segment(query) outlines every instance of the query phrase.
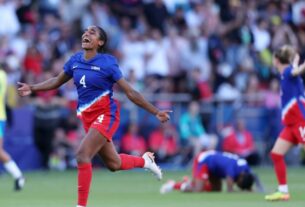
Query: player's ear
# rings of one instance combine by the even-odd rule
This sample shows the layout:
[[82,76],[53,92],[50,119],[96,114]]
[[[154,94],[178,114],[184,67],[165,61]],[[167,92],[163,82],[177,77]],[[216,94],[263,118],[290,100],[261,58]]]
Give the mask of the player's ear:
[[104,45],[104,41],[103,40],[99,40],[98,45],[100,47],[102,47]]

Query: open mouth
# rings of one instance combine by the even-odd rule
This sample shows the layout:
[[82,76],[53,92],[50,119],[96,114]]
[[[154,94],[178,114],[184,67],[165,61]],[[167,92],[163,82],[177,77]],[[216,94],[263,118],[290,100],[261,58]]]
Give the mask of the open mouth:
[[90,39],[86,37],[85,36],[82,40],[82,43],[90,43]]

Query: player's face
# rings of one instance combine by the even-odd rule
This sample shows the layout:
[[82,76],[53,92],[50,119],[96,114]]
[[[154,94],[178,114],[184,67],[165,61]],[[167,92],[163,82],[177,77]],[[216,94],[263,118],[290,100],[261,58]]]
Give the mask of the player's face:
[[99,39],[100,37],[98,28],[94,26],[89,26],[84,32],[82,36],[82,48],[85,50],[96,50],[101,46],[105,43]]

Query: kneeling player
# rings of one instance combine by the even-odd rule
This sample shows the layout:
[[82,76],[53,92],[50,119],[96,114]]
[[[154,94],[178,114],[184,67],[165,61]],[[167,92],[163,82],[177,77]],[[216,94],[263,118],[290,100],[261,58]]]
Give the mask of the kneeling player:
[[[202,192],[221,191],[222,187],[222,179],[225,179],[228,191],[232,193],[234,184],[236,184],[241,190],[250,191],[252,190],[252,186],[255,180],[255,176],[251,172],[250,168],[245,160],[240,158],[236,155],[229,153],[224,153],[213,151],[208,151],[202,152],[195,158],[193,165],[193,171],[192,179],[185,177],[182,181],[178,182],[171,180],[162,185],[160,191],[162,194],[170,192],[174,190],[178,190],[184,192]],[[262,188],[259,183],[258,179],[256,179],[257,183],[262,191]]]

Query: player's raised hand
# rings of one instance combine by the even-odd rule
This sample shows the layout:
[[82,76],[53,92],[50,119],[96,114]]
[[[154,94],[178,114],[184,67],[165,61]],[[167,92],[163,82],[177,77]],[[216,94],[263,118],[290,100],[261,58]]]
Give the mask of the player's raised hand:
[[301,64],[299,65],[300,58],[299,54],[296,54],[293,60],[292,65],[293,69],[292,70],[292,75],[295,76],[299,75],[305,72],[305,61]]
[[173,111],[171,110],[163,110],[159,111],[156,115],[156,116],[159,120],[159,121],[163,123],[168,121],[170,118],[169,112],[170,113]]
[[18,90],[18,94],[21,96],[27,96],[31,94],[32,92],[30,85],[29,85],[25,83],[18,82],[19,88],[16,90]]
[[293,60],[292,64],[293,68],[295,68],[299,67],[300,55],[298,54],[296,54]]

